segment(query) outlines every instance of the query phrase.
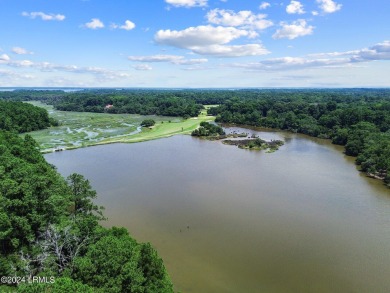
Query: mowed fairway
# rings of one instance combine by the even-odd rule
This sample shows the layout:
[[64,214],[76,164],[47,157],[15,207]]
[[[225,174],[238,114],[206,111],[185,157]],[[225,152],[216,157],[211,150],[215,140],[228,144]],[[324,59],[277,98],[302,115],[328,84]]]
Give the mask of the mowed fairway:
[[[206,109],[197,117],[184,120],[178,117],[150,116],[145,116],[133,114],[116,114],[77,112],[56,111],[52,106],[33,101],[32,104],[45,108],[49,113],[49,115],[60,122],[60,126],[38,131],[28,133],[38,142],[41,147],[42,152],[50,152],[57,148],[66,149],[71,149],[102,144],[121,142],[138,142],[171,136],[177,134],[188,134],[198,127],[201,121],[213,121],[216,117],[206,116]],[[156,121],[156,125],[150,128],[141,127],[140,124],[145,119],[152,119]]]

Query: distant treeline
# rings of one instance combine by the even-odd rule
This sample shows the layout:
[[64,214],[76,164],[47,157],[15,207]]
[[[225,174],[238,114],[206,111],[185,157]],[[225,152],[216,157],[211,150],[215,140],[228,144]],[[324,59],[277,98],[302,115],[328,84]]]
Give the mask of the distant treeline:
[[[102,209],[93,203],[96,193],[85,178],[78,174],[71,174],[66,180],[49,164],[39,152],[37,143],[28,134],[23,138],[12,132],[0,131],[0,275],[3,276],[0,286],[0,292],[22,292],[26,293],[47,292],[173,292],[172,285],[161,259],[149,243],[139,243],[130,236],[125,228],[104,228],[98,223],[103,220]],[[28,278],[47,277],[46,281],[38,283]]]
[[390,96],[390,89],[355,89],[236,89],[232,90],[220,89],[179,89],[175,90],[171,89],[87,89],[71,92],[66,92],[62,90],[26,90],[26,89],[11,91],[0,91],[0,99],[4,100],[23,101],[39,100],[51,104],[61,103],[64,98],[79,97],[97,97],[104,98],[120,96],[131,97],[136,97],[183,98],[187,100],[191,100],[198,104],[206,105],[221,104],[230,99],[237,98],[248,100],[268,98],[266,99],[290,100],[291,98],[298,99],[304,99],[308,101],[314,101],[326,99],[329,100],[341,98],[351,101],[362,98],[372,100]]
[[78,94],[69,95],[53,105],[59,110],[66,111],[91,112],[106,112],[116,114],[122,113],[146,115],[177,116],[188,118],[198,116],[203,107],[202,105],[194,103],[195,101],[178,97],[160,94],[156,95],[125,95],[121,94],[111,95],[98,95],[87,93],[76,93]]
[[188,118],[198,116],[203,108],[202,104],[198,103],[194,98],[183,97],[179,92],[172,92],[151,90],[86,90],[69,93],[58,91],[30,91],[20,90],[18,91],[0,93],[0,98],[6,99],[27,101],[30,100],[39,100],[48,104],[52,104],[58,110],[66,111],[106,113],[119,114],[126,113],[131,114],[150,115],[173,116]]
[[45,109],[37,107],[27,103],[8,101],[0,101],[0,130],[14,131],[20,133],[43,129],[48,127],[52,125],[56,125],[58,123],[53,119],[49,117],[48,113]]
[[232,90],[198,89],[167,90],[159,89],[87,89],[74,92],[66,92],[58,90],[49,91],[37,90],[18,90],[10,92],[0,92],[0,99],[23,101],[37,100],[53,105],[56,109],[65,111],[121,113],[148,115],[155,115],[187,117],[194,117],[199,115],[203,105],[225,104],[229,100],[237,98],[241,100],[250,101],[256,100],[286,103],[303,100],[307,103],[322,103],[326,101],[349,103],[359,100],[378,101],[385,96],[390,96],[390,90],[384,89],[240,89]]

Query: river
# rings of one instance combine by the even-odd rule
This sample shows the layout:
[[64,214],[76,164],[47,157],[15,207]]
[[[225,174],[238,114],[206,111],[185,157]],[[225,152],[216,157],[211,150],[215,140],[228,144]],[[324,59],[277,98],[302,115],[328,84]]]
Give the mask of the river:
[[341,147],[335,146],[324,140],[282,132],[258,132],[250,130],[264,139],[283,139],[287,143],[274,153],[244,150],[214,141],[207,141],[187,136],[180,136],[133,144],[114,144],[55,153],[45,155],[48,162],[54,164],[64,176],[77,172],[87,177],[98,192],[98,204],[106,207],[107,226],[125,226],[138,241],[151,242],[162,257],[176,289],[182,292],[300,292],[390,292],[390,191],[379,181],[368,178],[358,172],[352,158],[344,156]]

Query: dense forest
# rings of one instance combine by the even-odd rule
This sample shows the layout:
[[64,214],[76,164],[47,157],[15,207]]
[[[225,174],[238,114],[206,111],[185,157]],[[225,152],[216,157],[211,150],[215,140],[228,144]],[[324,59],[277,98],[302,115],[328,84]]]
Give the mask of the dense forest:
[[130,114],[151,115],[174,116],[187,118],[198,116],[203,107],[193,99],[187,99],[169,92],[162,91],[114,90],[87,90],[70,93],[55,91],[37,91],[28,91],[20,90],[18,91],[0,93],[0,99],[9,100],[17,100],[21,101],[38,100],[53,105],[57,110],[68,111],[105,113],[119,114],[126,113]]
[[45,109],[33,106],[33,105],[26,103],[10,101],[0,101],[0,130],[13,131],[20,133],[43,129],[48,127],[52,125],[57,125],[57,122],[53,119],[49,118],[48,112]]
[[[136,242],[124,228],[103,228],[98,222],[104,219],[102,209],[93,203],[96,193],[85,178],[78,174],[72,174],[66,180],[57,173],[54,167],[48,164],[40,153],[37,143],[28,135],[23,138],[12,132],[0,131],[0,275],[10,277],[1,281],[0,292],[16,291],[21,292],[173,292],[172,286],[161,259],[150,245]],[[47,277],[46,282],[32,282],[32,277]],[[16,288],[16,282],[20,283]]]

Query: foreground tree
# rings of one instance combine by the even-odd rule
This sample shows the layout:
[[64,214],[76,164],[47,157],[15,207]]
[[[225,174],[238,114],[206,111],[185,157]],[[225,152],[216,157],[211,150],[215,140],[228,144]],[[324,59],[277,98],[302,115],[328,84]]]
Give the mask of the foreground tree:
[[128,232],[123,228],[112,228],[106,232],[104,236],[98,240],[95,244],[89,245],[86,255],[75,260],[75,278],[86,284],[100,288],[107,292],[173,292],[172,285],[170,281],[160,258],[158,258],[154,249],[148,244],[140,245],[128,235]]
[[0,291],[41,292],[172,292],[172,285],[161,260],[150,245],[137,243],[125,229],[114,228],[110,229],[103,228],[98,222],[104,219],[101,208],[93,203],[96,193],[82,175],[72,174],[65,180],[45,161],[33,139],[27,135],[24,140],[14,133],[0,131],[0,272],[2,276],[38,277],[43,276],[55,276],[55,283],[36,284],[22,283],[16,288],[1,286]]
[[67,277],[57,278],[52,284],[49,279],[49,283],[31,283],[33,284],[26,283],[22,283],[18,288],[17,292],[24,293],[37,293],[48,292],[55,293],[76,292],[89,293],[93,293],[97,292],[96,289]]

